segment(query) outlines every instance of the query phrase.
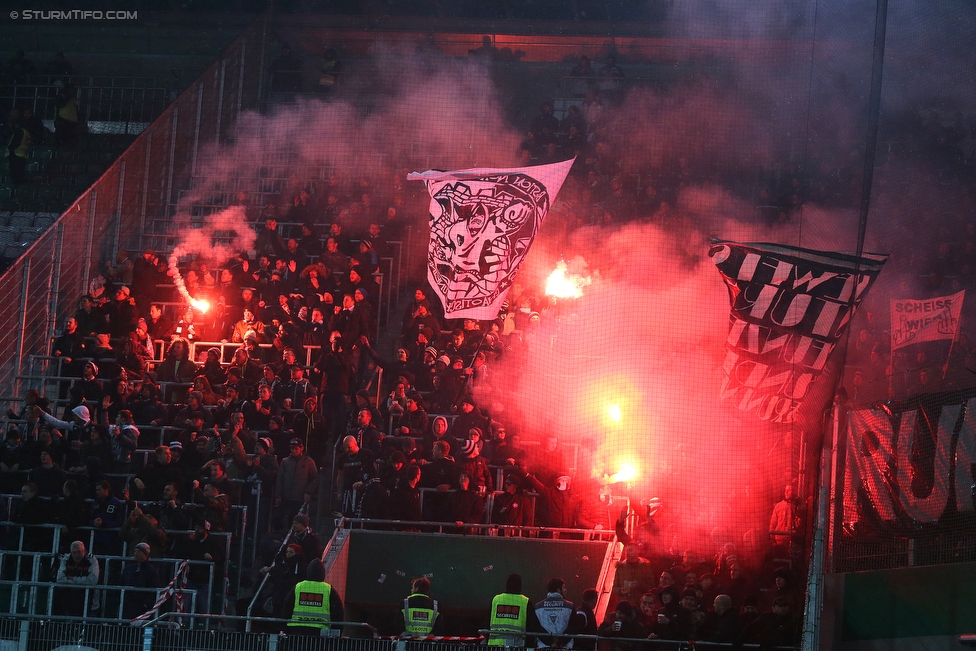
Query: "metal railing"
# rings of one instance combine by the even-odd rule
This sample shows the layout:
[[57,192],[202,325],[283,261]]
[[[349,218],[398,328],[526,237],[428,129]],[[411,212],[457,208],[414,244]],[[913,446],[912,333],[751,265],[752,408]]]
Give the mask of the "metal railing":
[[[276,651],[281,647],[290,651],[306,651],[326,649],[333,651],[405,651],[409,648],[430,651],[459,651],[479,642],[491,633],[482,629],[480,637],[465,638],[469,643],[458,641],[446,642],[405,637],[380,638],[371,624],[353,621],[333,622],[333,629],[320,638],[287,634],[287,621],[275,618],[210,615],[189,615],[169,612],[149,621],[135,625],[106,618],[87,618],[83,621],[71,617],[54,615],[42,618],[24,614],[10,614],[0,621],[0,638],[9,641],[11,651],[69,646],[74,649],[89,647],[105,651],[136,651],[140,649],[159,651],[184,651],[188,649],[234,649],[238,651]],[[596,646],[621,643],[635,649],[672,649],[678,651],[697,649],[763,648],[793,651],[797,646],[762,647],[753,643],[736,644],[719,642],[616,637],[595,635],[560,635]],[[221,623],[229,629],[242,629],[247,622],[259,624],[275,632],[263,633],[219,629]],[[201,629],[184,627],[190,619],[207,622]],[[524,647],[512,646],[514,651],[523,651]]]
[[[57,591],[84,591],[81,603],[85,619],[89,621],[93,618],[111,621],[128,621],[123,618],[126,595],[141,594],[152,594],[155,600],[160,591],[154,588],[141,588],[130,586],[99,585],[95,587],[80,586],[69,584],[53,583],[49,581],[18,581],[0,580],[0,590],[9,594],[9,600],[3,612],[5,617],[16,614],[27,614],[48,617],[59,614],[54,611],[58,603]],[[192,613],[196,609],[197,589],[187,588],[183,590],[188,612]]]
[[[757,643],[747,643],[715,642],[696,640],[634,638],[599,635],[565,634],[557,636],[561,639],[587,641],[598,643],[611,641],[615,644],[626,644],[627,648],[638,649],[668,649],[672,651],[694,651],[698,649],[733,649],[752,648],[794,650],[799,646],[777,646],[761,645]],[[479,633],[489,640],[495,634],[489,629],[479,629]],[[538,637],[548,637],[544,635],[534,634]]]
[[[81,114],[85,122],[115,122],[148,124],[163,112],[170,101],[170,90],[155,85],[155,78],[126,77],[75,76],[71,80],[77,89],[77,98]],[[62,87],[61,78],[56,76],[32,76],[23,83],[7,86],[0,94],[0,108],[7,110],[14,108],[31,108],[35,114],[45,120],[53,119],[57,111],[56,98]]]
[[457,533],[463,529],[466,535],[499,536],[514,536],[530,538],[544,537],[554,539],[601,541],[612,542],[616,536],[614,530],[569,528],[534,526],[522,526],[486,523],[464,524],[460,527],[455,523],[436,521],[411,521],[386,519],[342,518],[337,527],[353,530],[358,529],[384,529],[396,531],[421,529],[426,532],[449,533]]

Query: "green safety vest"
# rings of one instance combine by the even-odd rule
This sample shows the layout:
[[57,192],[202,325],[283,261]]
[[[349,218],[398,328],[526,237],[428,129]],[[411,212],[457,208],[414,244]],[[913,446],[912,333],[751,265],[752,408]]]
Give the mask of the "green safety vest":
[[328,628],[331,621],[330,599],[332,588],[327,582],[304,580],[295,586],[293,615],[287,626],[299,626],[323,629]]
[[76,99],[72,97],[73,98],[68,99],[65,106],[57,110],[56,116],[68,121],[76,123],[78,122],[78,107]]
[[491,606],[491,615],[489,625],[490,631],[488,645],[495,646],[524,646],[524,636],[527,629],[527,614],[530,601],[527,597],[519,594],[501,593],[493,598]]
[[404,600],[403,612],[405,625],[405,632],[412,635],[429,635],[433,628],[438,612],[438,608],[437,601],[431,600],[433,604],[433,608],[418,608],[409,606],[409,600],[414,597],[430,597],[419,593],[414,593]]
[[29,153],[31,142],[31,137],[29,131],[19,126],[13,133],[8,143],[8,147],[4,154],[9,156],[11,148],[13,151],[13,155],[22,158],[27,158]]

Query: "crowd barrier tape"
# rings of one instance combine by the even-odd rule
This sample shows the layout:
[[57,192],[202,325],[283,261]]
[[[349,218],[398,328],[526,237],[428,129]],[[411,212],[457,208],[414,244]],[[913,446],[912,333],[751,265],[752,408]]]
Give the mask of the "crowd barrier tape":
[[152,608],[139,616],[133,618],[132,622],[135,626],[137,622],[145,622],[156,617],[160,608],[168,599],[173,598],[175,605],[175,612],[180,613],[184,613],[184,596],[183,592],[186,586],[189,564],[187,559],[183,559],[180,563],[173,578],[167,586],[161,592]]

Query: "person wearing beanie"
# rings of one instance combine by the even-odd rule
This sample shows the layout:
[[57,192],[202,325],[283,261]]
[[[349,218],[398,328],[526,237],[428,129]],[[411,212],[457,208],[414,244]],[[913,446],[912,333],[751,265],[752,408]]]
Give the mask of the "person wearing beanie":
[[474,399],[469,393],[465,393],[459,400],[458,415],[454,420],[450,430],[450,434],[458,438],[469,438],[469,433],[472,428],[477,428],[481,433],[490,432],[490,423],[487,417],[485,417],[475,403]]
[[292,635],[321,636],[323,629],[331,629],[331,622],[340,622],[344,620],[343,604],[339,595],[325,580],[325,568],[320,560],[313,560],[307,565],[306,578],[295,585],[293,598],[286,600],[280,616],[284,619],[290,620],[284,628],[284,632]]
[[[617,601],[615,612],[608,614],[598,630],[599,636],[614,638],[644,638],[648,635],[640,624],[637,612],[628,600]],[[634,651],[638,648],[636,644],[631,642],[619,642],[615,641],[610,644],[611,651]]]
[[427,394],[434,389],[434,370],[436,359],[439,353],[424,337],[425,341],[422,343],[418,341],[408,369],[414,375],[414,388]]
[[483,497],[494,492],[493,474],[488,466],[488,462],[480,453],[478,442],[472,438],[461,441],[461,453],[457,460],[458,470],[468,476],[471,482],[471,489]]
[[260,573],[267,574],[271,589],[271,608],[265,607],[265,611],[268,616],[274,617],[284,609],[286,603],[294,592],[295,585],[306,578],[307,563],[304,559],[301,545],[293,543],[286,546],[275,558],[271,564],[260,569]]
[[441,325],[436,316],[431,313],[430,306],[426,301],[420,301],[411,315],[409,319],[404,319],[401,330],[401,341],[405,342],[416,342],[419,334],[424,334],[427,342],[434,342],[439,339],[442,331]]
[[399,420],[394,430],[395,435],[402,436],[423,437],[427,430],[429,425],[429,418],[427,413],[424,408],[424,404],[423,397],[416,391],[410,390],[406,395],[406,407],[405,411]]
[[706,613],[699,608],[699,602],[697,594],[693,588],[686,588],[681,592],[679,607],[673,614],[665,616],[661,621],[665,626],[663,638],[678,640],[700,639],[705,627]]
[[507,577],[505,591],[493,597],[490,612],[488,646],[527,646],[526,632],[541,632],[533,603],[530,599],[522,594],[522,579],[520,574],[512,573]]
[[207,357],[202,367],[198,368],[197,375],[206,377],[212,387],[217,387],[222,385],[227,381],[227,376],[221,364],[221,352],[219,348],[215,347],[210,347],[207,352]]
[[211,536],[212,524],[208,521],[199,518],[194,525],[194,533],[178,541],[175,551],[178,558],[184,558],[188,560],[205,561],[205,563],[190,564],[187,579],[186,587],[197,591],[193,611],[199,613],[210,613],[211,587],[215,590],[220,590],[220,585],[210,586],[211,568],[215,577],[222,576],[225,569],[225,538]]
[[[739,606],[740,623],[741,629],[744,631],[758,619],[760,613],[759,608],[759,597],[755,594],[748,594],[742,598],[740,608]],[[733,598],[733,608],[737,607]]]
[[98,378],[99,368],[94,361],[86,361],[82,367],[82,378],[74,381],[69,390],[70,401],[67,409],[72,410],[78,406],[83,406],[87,405],[86,409],[90,409],[90,420],[97,420],[97,413],[91,413],[97,410],[102,401],[105,391],[101,382]]
[[126,591],[123,597],[122,616],[123,620],[130,620],[150,610],[154,604],[156,597],[155,590],[163,586],[158,569],[149,560],[151,553],[151,546],[144,541],[135,546],[133,553],[133,560],[123,569],[122,578],[122,585],[141,589],[132,591]]
[[320,557],[322,553],[322,546],[320,540],[310,527],[310,519],[308,515],[304,513],[298,513],[293,519],[290,529],[290,544],[297,545],[300,549],[302,556],[302,562],[305,563]]
[[312,458],[305,454],[303,442],[296,437],[289,441],[289,454],[279,465],[275,488],[275,522],[290,523],[305,503],[313,503],[318,493],[318,469]]
[[767,648],[797,645],[800,635],[800,621],[794,614],[788,599],[781,597],[774,600],[770,611],[760,614],[747,628],[743,628],[743,637],[745,642],[759,644],[761,648]]
[[144,513],[137,501],[125,518],[118,536],[125,544],[127,549],[133,549],[139,544],[151,545],[159,550],[165,549],[166,543],[166,531],[160,527],[154,509]]
[[767,590],[765,595],[764,602],[769,605],[763,609],[771,608],[774,601],[779,598],[785,598],[789,603],[794,613],[797,609],[797,605],[803,603],[802,595],[798,595],[796,590],[792,583],[789,571],[781,568],[774,572],[774,585],[772,590]]

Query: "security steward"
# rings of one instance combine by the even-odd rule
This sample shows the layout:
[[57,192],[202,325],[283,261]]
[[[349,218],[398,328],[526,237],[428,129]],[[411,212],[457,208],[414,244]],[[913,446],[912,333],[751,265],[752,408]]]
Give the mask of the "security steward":
[[488,641],[488,646],[509,646],[526,647],[526,632],[535,632],[540,630],[533,605],[529,598],[521,594],[522,590],[522,580],[520,574],[512,573],[507,578],[505,591],[495,596],[492,601],[490,614],[489,627],[490,631]]
[[[547,585],[547,595],[545,599],[535,604],[535,611],[540,625],[546,632],[557,636],[568,632],[572,633],[569,628],[575,608],[573,603],[565,599],[566,589],[566,582],[560,578],[552,578]],[[558,637],[540,636],[537,640],[537,648],[553,647],[568,648],[573,648],[573,640]]]
[[427,577],[416,578],[412,583],[411,594],[404,600],[397,624],[403,632],[401,637],[424,637],[430,635],[440,635],[444,633],[443,619],[438,611],[438,603],[429,596],[431,584]]
[[294,598],[286,601],[282,609],[281,618],[290,620],[285,627],[285,632],[292,635],[326,636],[331,627],[331,622],[341,622],[344,618],[343,604],[338,594],[325,580],[325,568],[320,560],[314,560],[309,563],[306,573],[306,579],[295,586]]

